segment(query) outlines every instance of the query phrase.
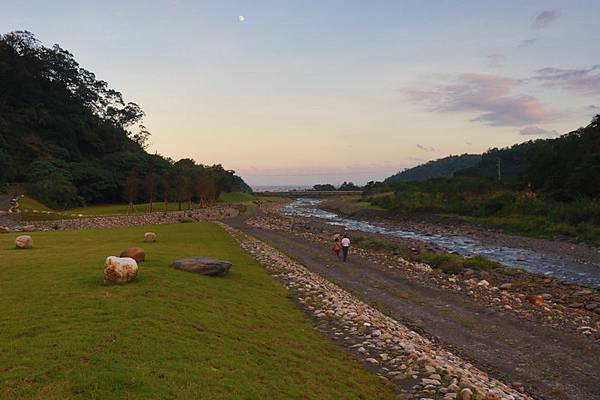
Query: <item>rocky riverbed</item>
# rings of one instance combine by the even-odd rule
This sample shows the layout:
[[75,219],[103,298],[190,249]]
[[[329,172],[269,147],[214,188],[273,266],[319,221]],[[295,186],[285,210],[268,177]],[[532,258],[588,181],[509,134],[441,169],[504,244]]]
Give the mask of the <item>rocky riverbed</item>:
[[319,208],[337,213],[342,216],[375,223],[380,226],[392,228],[399,226],[406,230],[426,235],[460,236],[472,238],[486,245],[501,247],[525,248],[543,254],[551,254],[560,259],[570,260],[584,265],[597,266],[600,270],[600,248],[589,244],[574,241],[568,238],[558,238],[554,240],[512,235],[475,223],[449,216],[441,216],[429,213],[413,214],[392,213],[383,211],[367,209],[358,206],[355,198],[347,197],[337,197],[325,200],[319,204]]
[[525,387],[512,388],[490,376],[470,363],[438,346],[428,339],[356,298],[346,291],[286,256],[265,243],[226,225],[221,225],[238,239],[242,247],[262,263],[273,276],[284,284],[298,303],[312,318],[320,331],[341,345],[389,384],[394,384],[403,399],[489,399],[532,399],[524,391]]
[[[369,259],[374,263],[394,270],[406,277],[427,286],[440,288],[469,297],[488,304],[489,308],[498,312],[509,313],[518,317],[556,328],[572,331],[589,337],[600,343],[600,292],[580,285],[565,282],[547,276],[510,268],[487,271],[467,269],[458,274],[449,275],[421,263],[410,262],[392,251],[374,251],[354,246],[352,251]],[[262,215],[248,219],[248,224],[264,229],[292,232],[301,239],[320,243],[325,247],[331,246],[333,234],[339,232],[338,228],[310,218],[290,217],[273,207],[264,211]],[[435,245],[419,243],[412,239],[391,238],[386,235],[351,232],[351,235],[367,235],[383,241],[392,241],[405,246],[410,246],[416,251],[426,250],[443,252],[444,250]]]

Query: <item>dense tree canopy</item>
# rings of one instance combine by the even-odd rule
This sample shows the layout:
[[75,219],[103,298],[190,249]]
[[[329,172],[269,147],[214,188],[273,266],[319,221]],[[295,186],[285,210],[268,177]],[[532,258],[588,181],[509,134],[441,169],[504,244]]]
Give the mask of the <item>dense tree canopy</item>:
[[[454,177],[459,179],[437,180],[451,186],[459,188],[463,178],[500,179],[517,186],[526,187],[559,201],[570,201],[582,198],[598,198],[600,194],[600,115],[597,115],[589,125],[554,139],[541,139],[525,142],[501,149],[493,148],[480,155],[452,156],[426,163],[388,178],[383,183],[371,185],[370,191],[382,191],[394,187],[405,187],[400,182],[415,182],[433,178]],[[455,169],[459,164],[466,164],[463,168]],[[422,188],[429,186],[421,184]]]
[[[150,134],[142,123],[144,112],[137,104],[125,101],[121,93],[109,87],[105,81],[98,80],[93,73],[79,66],[73,55],[59,46],[45,47],[30,32],[18,31],[0,36],[0,182],[16,182],[25,184],[30,192],[50,205],[63,208],[86,203],[127,201],[127,176],[132,169],[136,170],[141,184],[149,174],[162,177],[163,185],[189,181],[210,180],[217,191],[250,190],[243,180],[220,165],[209,166],[199,165],[191,160],[182,160],[176,163],[162,156],[148,154],[145,150]],[[163,187],[170,198],[176,197],[177,189]],[[195,200],[200,195],[190,189]],[[141,190],[140,196],[147,197],[146,190]]]

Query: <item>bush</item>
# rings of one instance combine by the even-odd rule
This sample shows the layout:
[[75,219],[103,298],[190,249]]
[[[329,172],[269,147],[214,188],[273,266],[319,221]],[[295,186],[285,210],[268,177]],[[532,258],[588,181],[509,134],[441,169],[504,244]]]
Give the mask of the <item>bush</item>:
[[466,258],[463,265],[465,269],[466,268],[482,270],[488,271],[494,269],[501,268],[505,267],[501,263],[491,260],[484,256],[478,255],[477,256]]
[[456,255],[446,254],[426,253],[421,256],[421,261],[433,267],[441,270],[447,274],[457,274],[463,271],[464,267],[463,262],[463,258]]

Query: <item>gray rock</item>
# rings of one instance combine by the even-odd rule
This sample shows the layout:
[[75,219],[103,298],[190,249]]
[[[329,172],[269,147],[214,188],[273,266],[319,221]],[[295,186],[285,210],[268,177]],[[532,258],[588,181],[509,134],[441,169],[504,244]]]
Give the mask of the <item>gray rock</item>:
[[595,302],[589,302],[591,303],[587,303],[585,306],[586,309],[591,311],[597,309],[599,306],[600,308],[600,304]]
[[208,257],[197,256],[188,258],[174,261],[171,265],[173,268],[190,272],[198,273],[203,275],[214,276],[224,276],[229,270],[232,263]]

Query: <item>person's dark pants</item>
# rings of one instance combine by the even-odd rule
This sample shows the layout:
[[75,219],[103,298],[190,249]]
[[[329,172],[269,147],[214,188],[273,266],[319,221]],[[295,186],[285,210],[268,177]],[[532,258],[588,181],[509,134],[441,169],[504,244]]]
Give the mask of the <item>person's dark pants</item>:
[[343,260],[344,262],[347,261],[348,254],[349,248],[348,246],[342,246]]

